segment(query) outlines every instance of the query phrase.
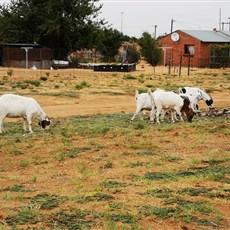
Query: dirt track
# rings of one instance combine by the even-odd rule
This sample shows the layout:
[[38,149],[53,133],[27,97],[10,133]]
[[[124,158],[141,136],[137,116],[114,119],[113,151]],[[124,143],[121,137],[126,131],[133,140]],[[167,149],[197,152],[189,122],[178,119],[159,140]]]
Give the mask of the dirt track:
[[46,100],[43,106],[44,110],[52,117],[64,117],[83,114],[82,115],[86,114],[107,113],[132,112],[135,110],[134,104],[135,106],[134,98],[130,96],[118,96],[98,95],[94,95],[82,95],[80,98],[76,99],[62,98],[61,100],[57,101],[55,97],[37,97],[37,100],[40,101]]
[[[57,101],[57,97],[37,96],[36,99],[41,102],[41,104],[44,109],[50,116],[55,118],[58,117],[66,117],[76,115],[92,114],[101,113],[118,113],[122,112],[129,113],[133,113],[135,110],[135,100],[134,95],[132,96],[128,95],[122,96],[121,95],[117,96],[104,95],[96,94],[97,95],[89,94],[85,94],[80,96],[80,98],[72,99],[74,98],[62,98]],[[214,106],[219,107],[230,107],[230,102],[228,93],[224,92],[213,92],[212,96],[214,100]],[[201,108],[207,108],[204,102],[200,100],[199,104]]]

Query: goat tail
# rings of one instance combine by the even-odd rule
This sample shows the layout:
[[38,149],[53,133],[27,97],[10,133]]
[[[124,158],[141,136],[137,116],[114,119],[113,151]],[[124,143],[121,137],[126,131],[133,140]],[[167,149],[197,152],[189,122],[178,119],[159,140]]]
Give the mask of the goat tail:
[[152,100],[154,99],[153,96],[151,89],[149,87],[148,92],[148,94]]
[[135,89],[135,97],[136,101],[139,95],[139,93],[138,89]]
[[148,94],[150,97],[150,98],[153,106],[154,102],[154,96],[150,88],[149,87],[147,94],[148,92]]

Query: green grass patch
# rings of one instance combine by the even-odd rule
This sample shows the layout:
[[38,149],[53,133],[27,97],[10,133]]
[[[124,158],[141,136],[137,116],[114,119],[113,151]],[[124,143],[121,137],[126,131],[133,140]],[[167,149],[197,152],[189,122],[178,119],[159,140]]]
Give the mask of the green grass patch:
[[125,75],[123,79],[126,80],[136,80],[136,77],[131,75],[127,75],[126,77]]
[[156,151],[149,150],[144,150],[137,153],[138,156],[155,156],[160,154],[156,153],[154,152]]
[[105,214],[106,219],[112,221],[124,223],[128,224],[132,224],[136,222],[137,218],[135,215],[128,212],[122,212],[118,213],[109,213]]
[[25,80],[24,83],[35,86],[35,87],[39,87],[41,83],[39,81],[29,80]]
[[62,209],[52,214],[47,221],[48,222],[47,225],[52,229],[90,229],[94,224],[94,220],[92,220],[91,216],[91,212],[85,211],[75,208],[71,208],[70,210]]
[[60,161],[65,160],[67,158],[74,158],[78,157],[80,153],[85,152],[90,150],[92,148],[83,147],[81,148],[74,148],[64,151],[66,152],[57,153],[56,155],[56,159],[58,159]]
[[39,194],[34,197],[30,198],[29,199],[30,203],[32,204],[40,207],[40,209],[45,209],[47,210],[55,208],[59,206],[67,200],[67,198],[65,197],[61,197],[56,195],[52,195],[44,193],[45,194]]
[[75,85],[75,89],[80,90],[84,88],[87,88],[91,86],[85,81],[83,81],[79,84]]
[[121,183],[116,181],[112,181],[111,180],[107,181],[104,181],[100,183],[101,186],[105,188],[116,188],[125,187],[128,185],[125,183]]
[[151,216],[153,215],[159,218],[164,219],[172,217],[175,215],[176,209],[174,208],[160,207],[156,207],[148,205],[144,206],[139,207],[139,213],[144,216],[146,217],[147,216]]
[[39,207],[31,206],[27,206],[25,207],[21,207],[17,209],[17,213],[16,214],[7,216],[5,220],[6,220],[6,223],[10,226],[20,225],[31,224],[35,224],[41,221],[42,215],[39,210]]
[[24,186],[20,184],[16,184],[11,187],[2,188],[1,187],[0,192],[2,191],[17,192],[32,192],[33,190],[28,189],[24,189]]
[[163,180],[176,181],[180,179],[181,178],[197,178],[210,180],[217,181],[225,183],[229,183],[229,179],[224,175],[230,175],[230,167],[222,165],[212,165],[210,166],[197,168],[195,169],[189,169],[185,171],[171,172],[149,172],[145,173],[145,175],[141,177],[140,176],[134,177],[134,180]]
[[109,201],[114,199],[115,198],[111,195],[103,193],[95,193],[95,194],[88,196],[82,196],[74,197],[73,200],[74,200],[81,203],[92,202],[104,201],[108,201],[109,199]]
[[174,191],[168,188],[164,188],[164,187],[162,188],[152,189],[145,191],[147,192],[142,194],[153,197],[162,198],[169,198],[174,192]]
[[[182,199],[165,199],[164,204],[166,206],[160,207],[147,205],[143,206],[140,206],[138,209],[140,214],[144,216],[153,216],[153,215],[161,219],[173,218],[182,220],[185,222],[191,222],[193,221],[201,224],[203,220],[203,219],[199,217],[206,217],[210,213],[214,212],[214,210],[211,206],[207,205],[206,205],[202,202],[198,202],[190,201]],[[203,223],[202,225],[207,225]],[[170,207],[166,207],[169,206],[170,204]]]
[[226,135],[229,135],[230,133],[229,125],[224,123],[222,124],[220,124],[208,130],[210,131],[207,132],[212,133],[222,133]]

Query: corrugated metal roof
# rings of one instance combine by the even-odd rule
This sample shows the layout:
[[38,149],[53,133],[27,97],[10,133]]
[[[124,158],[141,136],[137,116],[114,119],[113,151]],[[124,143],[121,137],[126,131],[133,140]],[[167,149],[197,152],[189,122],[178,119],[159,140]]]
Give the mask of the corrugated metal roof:
[[222,31],[222,33],[226,34],[226,35],[230,36],[230,31]]
[[34,47],[41,48],[45,48],[44,46],[36,43],[30,43],[32,44],[28,43],[0,43],[1,46],[17,47]]
[[197,30],[180,30],[183,32],[204,42],[213,42],[226,43],[230,43],[230,32],[226,31],[215,31]]

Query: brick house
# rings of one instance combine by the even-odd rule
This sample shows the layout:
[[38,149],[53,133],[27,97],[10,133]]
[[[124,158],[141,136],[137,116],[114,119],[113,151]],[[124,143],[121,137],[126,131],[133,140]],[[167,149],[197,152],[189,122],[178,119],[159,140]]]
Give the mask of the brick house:
[[49,69],[52,65],[53,53],[52,49],[43,46],[38,44],[30,44],[8,43],[3,43],[5,44],[0,44],[0,65],[4,67],[28,68],[35,67],[38,69]]
[[214,31],[198,30],[176,30],[176,31],[163,37],[158,40],[160,46],[162,50],[162,55],[163,59],[161,64],[166,65],[179,66],[181,62],[181,66],[188,66],[188,62],[190,62],[190,66],[195,67],[209,67],[210,61],[210,45],[215,44],[219,45],[223,45],[227,44],[230,45],[230,32],[213,30]]

